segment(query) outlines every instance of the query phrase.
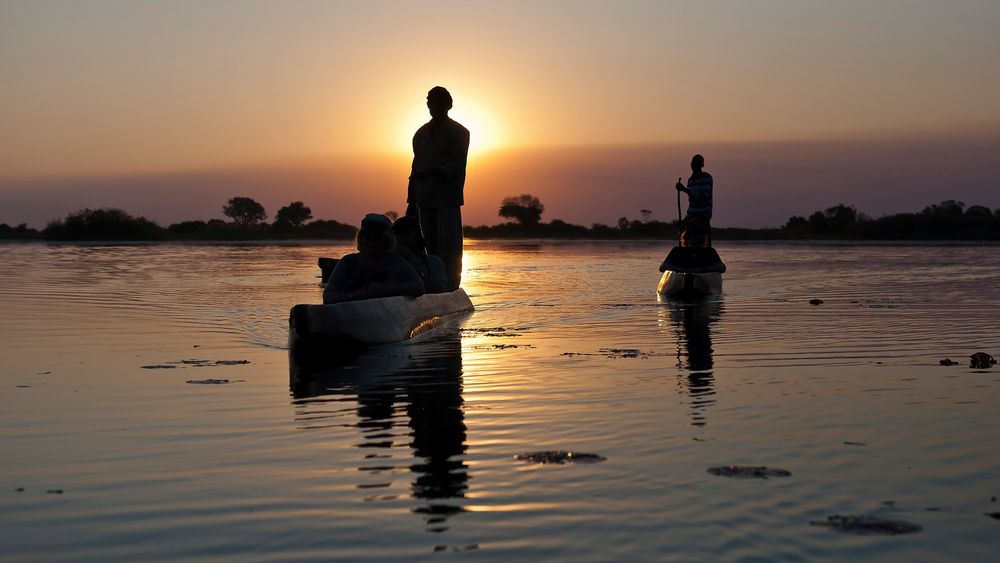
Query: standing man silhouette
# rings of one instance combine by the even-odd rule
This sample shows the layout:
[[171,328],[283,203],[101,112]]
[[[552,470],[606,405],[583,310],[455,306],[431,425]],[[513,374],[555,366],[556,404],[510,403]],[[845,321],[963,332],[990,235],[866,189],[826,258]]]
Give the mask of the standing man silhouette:
[[419,217],[420,226],[427,242],[428,253],[440,257],[444,263],[448,277],[446,290],[451,291],[458,289],[461,283],[463,238],[461,207],[464,203],[464,187],[470,138],[469,131],[462,125],[447,116],[453,104],[451,95],[444,87],[436,86],[427,93],[427,106],[432,119],[416,131],[412,141],[414,156],[409,178],[406,215],[415,215]]
[[686,193],[690,199],[684,223],[684,228],[681,239],[681,246],[690,247],[711,247],[711,222],[713,205],[713,180],[711,175],[703,171],[705,164],[703,156],[695,153],[691,162],[692,175],[690,176],[686,188],[680,181],[675,185],[677,191]]

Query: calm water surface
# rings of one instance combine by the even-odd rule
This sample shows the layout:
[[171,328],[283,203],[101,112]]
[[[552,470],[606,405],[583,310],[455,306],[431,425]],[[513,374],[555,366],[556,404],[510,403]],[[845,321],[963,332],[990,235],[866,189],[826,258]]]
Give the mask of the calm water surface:
[[[319,302],[316,257],[342,255],[347,245],[0,245],[0,452],[0,559],[15,561],[197,560],[286,561],[460,559],[464,560],[685,561],[714,560],[987,560],[1000,548],[1000,521],[986,516],[1000,507],[1000,369],[970,370],[967,356],[980,350],[1000,357],[1000,248],[965,246],[870,246],[721,244],[720,252],[729,265],[722,299],[695,307],[658,302],[654,293],[666,244],[494,244],[469,242],[464,281],[478,311],[412,343],[370,349],[349,362],[291,362],[286,347],[288,309],[295,303]],[[846,534],[808,524],[834,514],[871,515],[919,523],[920,533],[895,537]],[[593,464],[540,465],[514,460],[515,453],[562,449],[605,456]],[[730,464],[764,465],[789,470],[789,478],[731,479],[706,473],[709,467]],[[960,365],[938,365],[947,356]]]

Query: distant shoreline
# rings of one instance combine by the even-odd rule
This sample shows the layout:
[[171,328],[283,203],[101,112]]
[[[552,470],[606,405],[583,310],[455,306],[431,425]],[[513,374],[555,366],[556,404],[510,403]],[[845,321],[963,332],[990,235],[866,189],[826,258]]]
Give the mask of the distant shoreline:
[[[39,230],[20,225],[0,224],[0,241],[43,240],[57,242],[144,241],[151,242],[251,242],[348,241],[353,239],[359,228],[333,220],[315,220],[308,222],[309,209],[298,202],[279,210],[279,218],[272,224],[263,222],[264,209],[248,198],[232,198],[231,202],[243,200],[260,208],[243,214],[226,211],[234,220],[184,221],[163,227],[144,217],[135,217],[118,208],[82,209]],[[805,217],[793,216],[782,227],[754,229],[748,228],[713,227],[712,241],[824,241],[850,243],[903,241],[958,242],[1000,241],[1000,209],[995,211],[983,206],[947,200],[928,206],[920,213],[903,213],[872,218],[842,203]],[[540,221],[541,208],[533,214],[519,216],[520,222],[508,222],[490,226],[464,226],[465,238],[483,240],[600,240],[623,241],[635,240],[672,241],[679,237],[679,222],[619,218],[615,225],[595,224],[588,227],[556,219],[546,223]],[[281,219],[281,214],[297,205],[303,213],[295,220]]]
[[[166,245],[189,246],[287,246],[291,247],[312,246],[335,246],[352,245],[353,241],[348,239],[207,239],[115,240],[111,239],[91,240],[47,240],[40,238],[0,239],[0,245],[33,245],[126,246]],[[871,247],[889,246],[900,247],[1000,247],[1000,240],[991,239],[971,240],[943,239],[791,239],[715,239],[714,247],[721,243],[737,245],[759,245]],[[589,244],[616,245],[659,246],[667,247],[677,245],[677,239],[625,238],[612,239],[604,238],[544,238],[534,237],[512,238],[486,238],[466,237],[464,241],[479,245],[515,246],[532,245],[584,245]]]

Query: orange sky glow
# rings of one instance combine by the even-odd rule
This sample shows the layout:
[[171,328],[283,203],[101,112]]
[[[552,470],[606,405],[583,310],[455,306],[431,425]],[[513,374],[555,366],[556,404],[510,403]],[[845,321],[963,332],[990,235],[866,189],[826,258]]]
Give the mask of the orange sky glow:
[[[685,174],[691,151],[706,153],[707,167],[718,179],[717,208],[724,225],[760,226],[814,210],[796,206],[854,203],[872,213],[903,211],[952,197],[1000,207],[994,167],[978,161],[1000,139],[1000,66],[1000,4],[993,2],[774,2],[562,1],[544,2],[281,2],[268,1],[67,3],[43,0],[0,4],[0,124],[0,222],[41,225],[78,207],[119,206],[162,222],[219,216],[224,199],[238,194],[256,197],[273,209],[301,199],[319,216],[355,223],[364,210],[402,209],[412,132],[427,119],[424,96],[437,83],[450,89],[456,102],[451,114],[472,133],[465,215],[467,224],[495,223],[498,201],[507,194],[536,193],[548,207],[545,219],[609,223],[648,207],[670,220],[671,200],[661,188]],[[962,184],[940,194],[931,188],[944,174],[962,177]],[[726,211],[750,194],[770,205]],[[852,145],[867,156],[848,164],[841,159]],[[790,185],[810,196],[789,201]],[[968,158],[961,167],[940,157]]]

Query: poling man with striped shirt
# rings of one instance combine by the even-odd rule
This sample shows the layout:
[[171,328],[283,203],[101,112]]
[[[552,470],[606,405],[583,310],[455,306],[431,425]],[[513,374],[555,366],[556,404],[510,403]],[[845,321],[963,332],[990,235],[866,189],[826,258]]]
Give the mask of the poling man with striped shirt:
[[711,175],[703,171],[704,165],[704,157],[697,153],[692,159],[691,164],[692,174],[689,178],[686,188],[680,181],[675,186],[677,190],[686,193],[689,198],[689,203],[681,237],[681,247],[711,247],[711,230],[710,221],[712,216],[713,196],[713,180]]

